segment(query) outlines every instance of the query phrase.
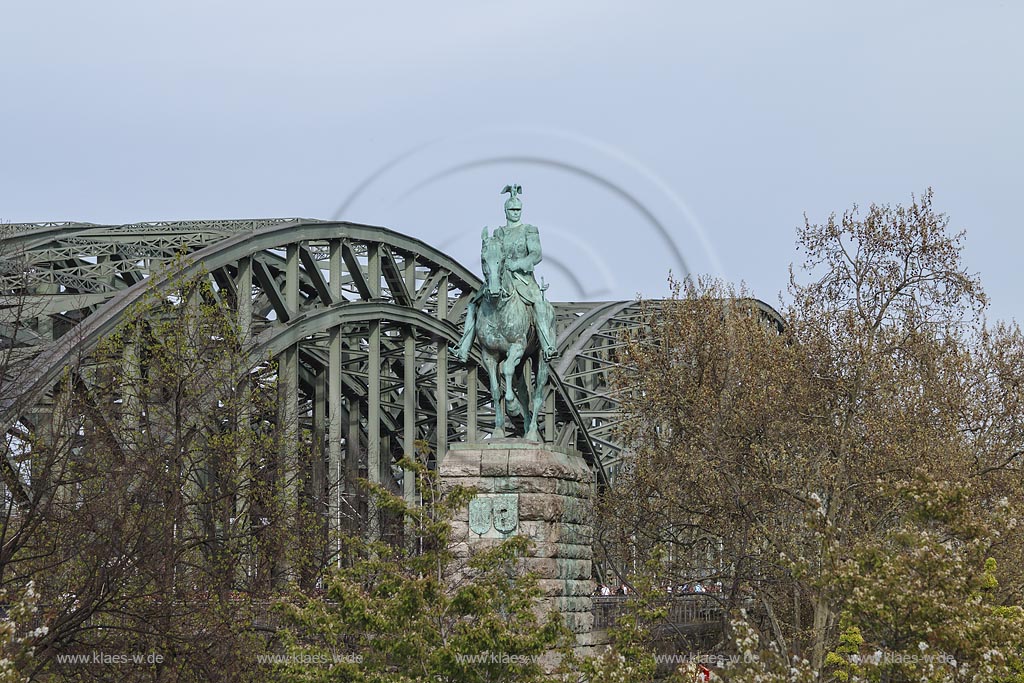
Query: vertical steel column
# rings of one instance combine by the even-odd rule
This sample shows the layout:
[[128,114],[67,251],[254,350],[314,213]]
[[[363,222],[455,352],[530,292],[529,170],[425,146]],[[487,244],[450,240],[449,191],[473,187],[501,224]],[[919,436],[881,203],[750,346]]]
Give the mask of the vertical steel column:
[[466,440],[470,443],[475,443],[478,438],[478,368],[476,364],[471,362],[467,370],[467,423]]
[[[448,439],[448,348],[446,340],[437,340],[437,356],[436,435],[436,461],[439,465],[447,453]],[[446,319],[448,312],[448,277],[446,273],[439,281],[437,293],[436,317],[440,320]]]
[[[298,346],[297,342],[284,351],[278,368],[281,405],[282,427],[281,431],[282,445],[281,453],[282,457],[280,472],[286,499],[286,504],[290,507],[298,504],[298,442],[300,437],[298,407]],[[298,244],[292,243],[287,246],[285,270],[285,305],[290,314],[294,315],[298,312],[299,270]]]
[[[36,330],[41,339],[47,341],[51,341],[55,339],[54,335],[53,318],[47,312],[41,312],[36,319]],[[60,285],[50,283],[36,285],[32,287],[32,291],[37,294],[46,295],[55,295],[60,293]],[[35,312],[30,309],[27,312],[30,318]]]
[[545,398],[543,409],[545,415],[544,436],[545,441],[550,442],[554,441],[555,427],[555,412],[556,390],[553,380],[549,380],[548,392]]
[[[403,366],[404,370],[403,385],[403,455],[410,461],[416,461],[415,445],[416,427],[416,388],[415,327],[409,326],[405,331]],[[406,469],[403,475],[403,492],[406,503],[410,505],[416,505],[416,477],[412,470]],[[410,294],[416,292],[415,269],[415,257],[410,253],[405,260],[405,284]]]
[[[205,483],[207,463],[202,459],[202,455],[182,452],[186,481],[186,507],[194,505],[193,517],[198,529],[204,529],[205,520],[199,503]],[[185,311],[184,329],[187,347],[184,351],[190,362],[194,361],[196,352],[195,344],[198,338],[200,326],[201,306],[198,280],[187,289],[184,303]],[[187,432],[194,428],[199,428],[203,416],[186,414],[181,415]],[[201,429],[197,429],[198,433],[202,433]],[[176,406],[175,410],[181,409]]]
[[[48,408],[44,406],[36,418],[35,439],[31,446],[29,468],[30,479],[27,483],[29,489],[39,487],[51,492],[60,503],[70,503],[80,495],[74,483],[74,478],[66,475],[77,463],[77,457],[72,449],[74,440],[69,432],[78,430],[68,417],[72,399],[74,383],[70,375],[66,375],[55,388],[52,400]],[[8,459],[7,466],[12,467],[9,459],[11,455],[11,438],[9,433],[0,444],[0,457]],[[53,461],[59,452],[65,459],[63,465],[57,467],[55,472],[49,472],[51,479],[46,479],[47,460]],[[0,490],[3,494],[5,503],[13,503],[17,499],[7,500],[8,486],[4,479],[0,477]],[[11,479],[20,485],[24,478],[16,466],[10,473]],[[54,476],[61,483],[52,489]],[[45,457],[38,454],[48,452]]]
[[325,480],[325,425],[327,398],[327,368],[315,375],[312,423],[312,436],[310,465],[311,469],[307,494],[310,500],[313,509],[320,520],[324,520],[326,487]]
[[360,494],[357,482],[360,473],[361,453],[361,430],[360,421],[361,405],[357,397],[353,396],[349,399],[346,444],[345,473],[345,492],[350,512],[354,512],[356,518],[361,518],[360,501]]
[[[328,533],[332,535],[332,552],[340,553],[340,522],[344,484],[341,443],[342,439],[342,367],[341,344],[342,329],[340,325],[330,329],[328,377],[328,497]],[[342,300],[341,279],[341,240],[335,239],[329,242],[329,290],[336,305]]]
[[237,320],[239,340],[243,345],[251,339],[252,315],[252,280],[253,274],[251,257],[244,257],[239,260],[236,285],[237,297]]
[[140,387],[142,378],[139,343],[141,326],[137,321],[131,326],[132,338],[127,340],[122,351],[123,355],[122,417],[122,425],[132,440],[130,447],[134,449],[137,445],[138,432],[141,420]]
[[[367,438],[368,444],[367,475],[370,482],[380,484],[382,480],[381,437],[380,425],[381,395],[381,365],[380,320],[369,320],[367,400]],[[380,281],[381,269],[379,245],[372,242],[368,244],[367,278],[371,300],[379,298],[381,293]],[[371,539],[380,539],[380,516],[374,504],[370,508],[368,533]]]
[[[596,384],[597,382],[595,370],[595,362],[584,352],[581,365],[582,374],[581,378],[577,380],[578,384],[587,387],[591,390],[590,396],[595,396],[597,391]],[[574,392],[573,399],[580,406],[588,395],[581,387]]]
[[[235,496],[234,525],[236,529],[240,529],[245,538],[242,555],[239,559],[243,577],[252,575],[252,551],[249,544],[250,527],[249,522],[250,503],[248,494],[252,481],[252,473],[250,457],[252,453],[252,429],[251,420],[252,416],[251,395],[252,389],[247,373],[241,380],[239,390],[239,404],[236,408],[238,417],[238,430],[246,437],[246,442],[236,453],[236,467],[239,477],[239,484]],[[238,263],[236,282],[236,301],[238,341],[242,348],[246,348],[251,339],[252,327],[252,257],[242,257]]]

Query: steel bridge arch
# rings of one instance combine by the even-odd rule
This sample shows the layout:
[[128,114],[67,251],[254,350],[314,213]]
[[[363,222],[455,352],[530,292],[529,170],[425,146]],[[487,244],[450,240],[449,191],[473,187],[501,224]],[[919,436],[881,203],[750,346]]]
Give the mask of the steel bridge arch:
[[[493,414],[475,364],[457,365],[447,356],[470,297],[482,284],[470,270],[424,242],[381,227],[304,219],[165,222],[107,226],[79,223],[0,226],[0,295],[17,296],[18,306],[0,304],[0,335],[18,378],[6,377],[0,412],[6,425],[27,421],[65,368],[118,326],[146,291],[180,277],[207,277],[218,294],[234,302],[242,335],[255,352],[280,357],[297,428],[323,433],[335,477],[349,456],[363,460],[371,478],[386,479],[393,449],[380,446],[383,439],[402,443],[393,450],[409,454],[414,439],[426,438],[441,458],[451,439],[477,438],[493,426]],[[602,482],[613,480],[623,453],[615,434],[619,406],[610,385],[622,334],[645,324],[640,301],[555,304],[560,355],[545,403],[546,438],[582,450]],[[761,302],[754,303],[766,317],[781,325],[777,312]],[[381,389],[381,375],[391,373],[389,389]],[[13,325],[28,310],[28,324]],[[415,391],[396,391],[398,385],[415,386]],[[332,372],[345,364],[347,372]]]
[[[422,242],[383,228],[347,223],[281,219],[262,222],[197,222],[178,224],[7,226],[0,280],[4,294],[21,292],[35,318],[21,329],[4,335],[8,352],[15,354],[17,379],[8,382],[0,406],[5,424],[28,423],[63,371],[120,325],[146,293],[178,278],[207,277],[217,292],[235,301],[239,327],[257,355],[267,353],[281,357],[294,421],[313,433],[329,431],[327,462],[333,464],[332,476],[337,476],[345,457],[363,458],[369,479],[385,479],[392,457],[381,453],[381,437],[402,442],[402,452],[408,455],[416,438],[426,438],[442,458],[450,439],[485,434],[493,424],[475,366],[449,368],[448,346],[459,339],[458,325],[469,297],[480,285],[479,279],[460,264]],[[587,426],[562,390],[547,398],[547,436],[582,448],[602,480],[607,480],[587,437]],[[380,391],[380,375],[390,365],[420,368],[402,379],[421,388],[404,394],[402,410],[393,410],[398,398]],[[359,425],[342,432],[337,420],[324,419],[315,402],[334,404],[329,413]],[[324,373],[344,353],[354,373]],[[61,331],[46,320],[69,315],[73,323]],[[160,270],[184,252],[187,261],[170,270]],[[342,374],[341,386],[329,386],[331,377]],[[403,413],[417,413],[409,425]],[[343,442],[353,455],[338,452]],[[8,481],[16,470],[7,466]]]
[[[588,429],[588,439],[595,452],[595,459],[602,463],[607,479],[613,482],[623,461],[624,445],[616,436],[616,427],[621,421],[621,405],[613,387],[613,372],[623,367],[618,361],[618,352],[624,345],[625,336],[637,333],[649,324],[648,315],[665,305],[661,300],[632,300],[578,304],[557,304],[560,358],[555,368],[569,400],[580,414]],[[746,305],[768,324],[780,331],[785,327],[781,315],[769,305],[757,299],[743,299],[741,303]]]
[[[413,259],[414,268],[428,268],[432,276],[421,284],[434,289],[423,292],[422,306],[437,308],[437,295],[443,280],[447,297],[454,297],[454,304],[445,316],[464,310],[466,297],[481,285],[478,278],[451,258],[420,241],[383,228],[349,223],[294,220],[260,222],[212,222],[215,229],[201,230],[208,222],[141,224],[109,227],[75,224],[71,227],[27,226],[24,232],[4,241],[5,281],[0,279],[0,291],[13,292],[23,285],[12,257],[19,257],[35,271],[30,286],[68,287],[62,291],[27,296],[30,313],[37,318],[72,310],[82,317],[71,337],[64,332],[51,343],[20,343],[14,338],[10,346],[24,351],[27,364],[19,363],[20,379],[0,402],[0,418],[9,423],[11,406],[57,377],[75,355],[88,350],[119,324],[123,315],[144,296],[148,287],[160,287],[173,278],[190,278],[205,272],[215,279],[222,268],[237,273],[239,261],[249,258],[269,267],[243,276],[263,283],[264,307],[287,319],[324,298],[333,300],[322,274],[315,275],[310,254],[295,250],[305,260],[301,269],[294,260],[290,274],[271,250],[286,250],[289,244],[341,241],[337,296],[390,297],[388,287],[370,289],[368,263],[360,263],[351,243],[395,249]],[[165,232],[149,252],[158,262],[144,270],[122,267],[126,260],[84,265],[79,256],[71,267],[68,244],[108,250],[107,257],[115,256],[124,245],[113,240],[135,234],[136,228],[163,229],[168,225],[194,231],[168,243]],[[67,285],[67,277],[79,274],[93,264],[95,291],[85,294]],[[276,275],[292,275],[293,301],[285,303]],[[172,271],[160,272],[159,267],[171,262],[183,253],[189,261]],[[71,308],[84,300],[88,303],[81,308]],[[392,283],[394,271],[387,274]],[[123,278],[128,271],[137,274]]]

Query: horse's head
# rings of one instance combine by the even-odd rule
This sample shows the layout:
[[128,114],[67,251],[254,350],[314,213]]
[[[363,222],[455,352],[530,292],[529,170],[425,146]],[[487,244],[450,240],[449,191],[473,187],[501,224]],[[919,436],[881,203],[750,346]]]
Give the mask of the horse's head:
[[485,226],[482,235],[481,263],[485,284],[485,292],[492,297],[500,295],[502,291],[501,282],[502,269],[504,261],[504,256],[501,241],[490,237]]

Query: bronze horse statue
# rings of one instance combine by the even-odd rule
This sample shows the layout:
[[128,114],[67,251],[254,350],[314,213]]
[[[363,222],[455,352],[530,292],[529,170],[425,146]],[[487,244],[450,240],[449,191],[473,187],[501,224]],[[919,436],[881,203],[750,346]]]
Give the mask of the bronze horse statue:
[[[511,273],[505,266],[505,256],[502,241],[489,235],[488,228],[483,228],[481,259],[485,286],[480,296],[476,316],[476,334],[482,349],[483,363],[488,372],[493,403],[496,412],[495,423],[496,432],[503,433],[505,422],[505,412],[512,416],[523,414],[527,440],[542,441],[538,429],[538,417],[543,401],[543,391],[549,376],[549,363],[541,351],[533,316],[522,296],[518,294],[511,280]],[[530,358],[534,376],[532,386],[528,386],[522,366],[525,358]],[[504,395],[502,396],[498,373],[504,376]]]

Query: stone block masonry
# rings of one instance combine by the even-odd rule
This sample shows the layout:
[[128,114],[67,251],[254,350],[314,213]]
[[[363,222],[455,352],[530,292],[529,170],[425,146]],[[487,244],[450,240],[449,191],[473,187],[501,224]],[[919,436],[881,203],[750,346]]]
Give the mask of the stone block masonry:
[[452,444],[440,467],[442,484],[446,487],[462,486],[475,489],[477,494],[466,509],[461,510],[453,521],[457,557],[467,557],[477,547],[483,547],[514,535],[525,535],[533,541],[532,550],[523,562],[524,568],[537,576],[542,593],[538,608],[539,612],[558,611],[576,635],[579,647],[588,648],[593,623],[591,599],[594,588],[592,577],[592,473],[578,452],[518,439],[496,439],[488,442]]

